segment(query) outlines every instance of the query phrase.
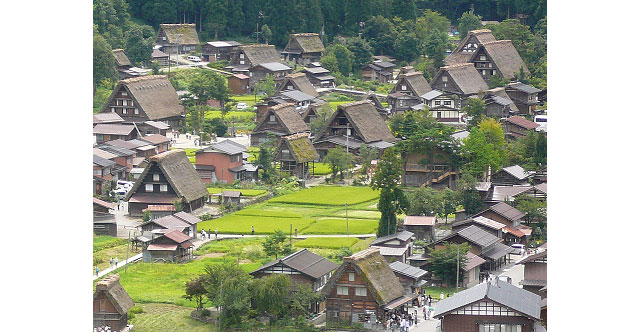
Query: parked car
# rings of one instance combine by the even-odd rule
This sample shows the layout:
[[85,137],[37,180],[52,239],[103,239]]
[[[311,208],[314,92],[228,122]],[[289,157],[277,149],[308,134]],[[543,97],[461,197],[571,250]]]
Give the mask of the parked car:
[[540,125],[537,129],[536,127],[536,131],[542,131],[546,132],[547,130],[547,115],[536,115],[534,118],[534,122]]
[[521,244],[512,244],[511,247],[519,250],[520,254],[522,255],[524,253],[525,249],[525,245]]
[[247,103],[241,102],[237,104],[237,109],[241,110],[249,107],[249,105]]
[[113,191],[116,197],[122,199],[125,197],[128,191],[127,189],[121,188],[118,189],[118,188]]
[[194,62],[201,62],[201,59],[197,56],[189,56],[188,55],[187,60]]
[[124,186],[133,186],[133,182],[129,181],[122,180],[118,180],[117,182],[117,186],[119,187]]

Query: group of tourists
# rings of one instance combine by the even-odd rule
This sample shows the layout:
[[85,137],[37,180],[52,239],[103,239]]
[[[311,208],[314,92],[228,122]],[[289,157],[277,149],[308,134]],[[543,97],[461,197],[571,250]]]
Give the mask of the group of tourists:
[[390,327],[392,332],[408,332],[410,326],[417,324],[418,320],[417,315],[417,311],[414,310],[414,313],[411,313],[399,315],[392,314],[389,320],[387,325]]

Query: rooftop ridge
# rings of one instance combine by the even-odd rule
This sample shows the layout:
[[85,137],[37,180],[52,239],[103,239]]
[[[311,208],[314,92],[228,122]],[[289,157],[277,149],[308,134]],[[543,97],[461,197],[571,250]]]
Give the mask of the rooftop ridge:
[[296,106],[292,103],[285,103],[283,104],[279,104],[271,107],[270,109],[274,111],[275,111],[290,107],[293,107]]
[[350,102],[352,103],[347,103],[339,105],[339,107],[349,107],[363,104],[367,103],[371,103],[367,100],[359,100],[361,101]]
[[291,36],[319,36],[319,34],[317,33],[299,33],[295,34],[291,34]]
[[159,26],[173,27],[174,26],[194,26],[195,28],[196,24],[194,23],[185,23],[183,24],[159,24]]
[[462,63],[458,64],[455,64],[447,66],[440,67],[442,68],[440,69],[447,70],[461,68],[470,66],[474,66],[473,65],[472,63]]
[[479,29],[477,30],[472,30],[467,33],[470,34],[475,34],[488,33],[492,33],[492,30],[488,29]]
[[288,141],[293,140],[295,140],[301,138],[308,137],[308,133],[302,132],[301,133],[291,134],[293,135],[284,136],[283,138]]
[[485,47],[487,45],[499,44],[506,43],[512,43],[512,41],[507,39],[505,40],[500,40],[492,41],[484,43]]
[[167,75],[146,75],[148,76],[143,76],[130,78],[119,81],[119,83],[127,84],[134,83],[142,81],[147,81],[155,79],[168,79]]
[[285,76],[287,78],[296,78],[306,76],[306,74],[302,72],[297,72],[299,73],[292,73]]

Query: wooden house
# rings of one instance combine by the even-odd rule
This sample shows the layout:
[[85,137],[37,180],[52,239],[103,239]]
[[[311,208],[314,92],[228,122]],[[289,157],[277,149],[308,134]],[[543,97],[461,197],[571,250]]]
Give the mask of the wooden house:
[[353,255],[344,258],[342,264],[331,277],[322,292],[327,301],[326,316],[327,323],[337,324],[342,323],[359,323],[369,328],[382,329],[382,325],[375,322],[385,322],[393,314],[407,313],[406,308],[416,296],[406,294],[404,288],[387,263],[376,248],[370,248]]
[[304,69],[303,71],[307,76],[308,79],[313,86],[319,88],[335,88],[335,77],[331,75],[329,70],[322,67],[321,66],[317,67],[311,67],[311,66]]
[[402,224],[402,229],[410,232],[414,234],[417,240],[423,240],[426,242],[430,242],[435,241],[435,234],[436,216],[406,216]]
[[202,54],[207,62],[214,62],[219,60],[230,61],[234,54],[237,50],[242,44],[238,42],[231,40],[226,41],[219,41],[207,42],[202,45]]
[[404,288],[406,294],[421,294],[421,288],[427,284],[426,278],[428,277],[428,271],[397,261],[396,261],[389,264],[389,266],[396,276]]
[[507,118],[518,113],[518,109],[515,104],[510,98],[506,92],[504,87],[499,87],[487,90],[482,98],[485,102],[485,115],[489,117],[500,118]]
[[409,256],[413,255],[413,233],[405,230],[375,239],[370,245],[370,247],[380,248],[380,254],[390,263],[395,261],[406,262]]
[[204,149],[196,151],[195,156],[195,168],[204,183],[214,183],[219,182],[225,184],[230,184],[237,180],[244,181],[252,181],[257,180],[257,167],[254,165],[245,161],[248,156],[246,147],[239,143],[229,140],[223,140]]
[[174,263],[185,262],[191,260],[193,254],[192,252],[193,244],[190,236],[176,229],[173,229],[151,240],[147,246],[143,248],[142,255],[144,262],[176,262]]
[[149,211],[151,215],[151,220],[153,220],[172,215],[175,213],[175,206],[171,205],[149,205],[145,210],[144,208],[143,213],[147,211]]
[[287,103],[292,103],[295,105],[295,109],[300,113],[304,112],[305,109],[312,103],[320,101],[314,97],[303,92],[298,90],[286,90],[288,91],[283,91],[278,94],[274,99],[279,99]]
[[478,45],[478,49],[472,55],[468,62],[472,63],[478,72],[487,83],[493,75],[497,75],[501,78],[512,79],[516,78],[522,68],[525,74],[530,74],[529,70],[510,40],[501,40],[497,41],[491,41]]
[[117,224],[115,220],[115,216],[111,212],[116,209],[116,204],[107,202],[100,199],[93,197],[93,232],[97,235],[102,235],[117,236]]
[[512,165],[514,166],[505,167],[495,173],[491,175],[491,182],[495,185],[513,186],[514,185],[525,185],[529,184],[530,179],[535,175],[535,171],[527,171],[519,165]]
[[532,86],[524,84],[520,82],[516,82],[514,83],[510,83],[505,87],[505,91],[514,102],[520,114],[533,115],[536,109],[536,105],[541,104],[539,97],[539,93],[543,91]]
[[161,45],[160,50],[165,53],[170,54],[195,52],[200,43],[195,24],[160,24],[156,40],[156,45]]
[[[203,221],[192,215],[182,211],[181,211],[177,213],[176,212],[158,218],[154,218],[138,226],[145,237],[152,239],[158,236],[174,230],[178,230],[191,238],[195,238],[197,234],[197,223]],[[156,211],[164,210],[170,212],[172,206],[151,206],[146,210],[151,210],[152,208]]]
[[102,157],[113,161],[118,165],[123,168],[125,175],[123,178],[127,178],[130,172],[133,167],[133,159],[135,155],[135,151],[133,151],[119,147],[105,144],[97,146],[94,150],[94,154],[101,156],[100,154],[95,152],[101,151],[108,153],[114,157],[107,158],[103,155]]
[[515,139],[527,136],[531,132],[535,131],[541,125],[531,121],[519,116],[512,116],[503,121],[503,129],[506,138],[511,139]]
[[547,298],[546,291],[540,291],[547,286],[547,250],[542,251],[542,252],[529,256],[517,263],[524,265],[524,277],[519,284],[526,290],[539,295],[543,298]]
[[126,123],[143,123],[150,120],[164,122],[174,128],[181,125],[183,121],[184,109],[179,100],[178,95],[166,76],[162,75],[152,75],[148,76],[127,79],[119,81],[116,87],[103,106],[100,113],[116,113],[124,119]]
[[298,64],[307,65],[308,63],[320,61],[320,59],[323,55],[325,49],[318,33],[300,33],[298,34],[290,34],[289,40],[282,53],[286,61],[293,61]]
[[169,150],[171,139],[165,136],[158,134],[153,134],[141,137],[140,136],[140,140],[144,141],[149,143],[157,148],[157,153],[161,153]]
[[132,65],[132,64],[126,55],[124,49],[117,49],[112,51],[115,59],[116,70],[118,71],[119,79],[124,79],[142,76],[149,75],[152,69],[145,69],[136,67]]
[[244,74],[234,74],[227,78],[229,90],[230,88],[232,94],[247,94],[250,92],[249,85],[250,77]]
[[475,95],[482,91],[487,91],[489,87],[482,77],[477,71],[471,63],[464,63],[463,64],[459,64],[441,67],[430,83],[431,87],[440,91],[456,95],[463,101],[463,105],[467,97]]
[[456,48],[445,60],[446,66],[463,63],[468,63],[473,55],[480,45],[491,42],[496,41],[496,40],[491,30],[487,29],[482,29],[478,30],[473,30],[468,32],[464,39],[462,39]]
[[137,125],[138,129],[142,135],[147,135],[156,134],[164,136],[167,136],[167,133],[170,128],[168,124],[158,121],[153,121],[149,120],[151,121],[146,121]]
[[319,102],[314,102],[307,107],[301,115],[302,118],[304,122],[308,125],[309,125],[314,121],[316,120],[318,113],[318,109],[324,105],[325,104],[317,103]]
[[431,244],[433,250],[438,250],[444,248],[446,243],[452,243],[457,244],[468,243],[470,246],[470,252],[481,257],[487,261],[481,268],[482,271],[491,271],[506,264],[510,258],[509,254],[514,253],[514,249],[502,243],[502,239],[493,235],[481,228],[475,225],[470,225],[451,233],[451,234]]
[[457,123],[461,122],[461,100],[458,95],[450,93],[446,93],[434,89],[421,96],[422,102],[414,107],[415,110],[417,106],[421,111],[424,107],[426,105],[431,114],[438,122],[447,123]]
[[169,64],[169,55],[166,53],[161,51],[160,49],[154,48],[151,55],[151,60],[152,62],[156,62],[162,67],[167,67]]
[[141,216],[144,209],[151,205],[173,205],[175,201],[181,201],[185,211],[190,212],[203,206],[206,198],[208,198],[208,192],[197,172],[189,161],[184,150],[171,150],[149,158],[149,163],[123,200],[129,202],[129,216]]
[[[422,96],[432,90],[432,88],[424,77],[422,72],[418,71],[413,71],[398,75],[397,82],[393,89],[389,93],[388,101],[392,114],[401,113],[422,102]],[[411,98],[408,99],[404,98],[399,98],[398,93]]]
[[[256,83],[265,78],[267,74],[273,75],[279,81],[282,77],[291,72],[291,68],[281,63],[280,56],[273,45],[259,44],[247,45],[238,46],[237,51],[232,54],[229,66],[224,67],[235,74],[240,73],[250,77],[249,86],[252,90]],[[257,65],[265,64],[258,68]]]
[[386,61],[375,61],[366,65],[361,68],[363,81],[378,81],[382,83],[388,83],[393,80],[393,69],[395,66],[394,64]]
[[481,267],[486,261],[485,259],[470,252],[467,252],[466,257],[467,261],[463,268],[463,277],[461,286],[464,288],[468,288],[477,285],[481,280],[481,275],[480,271]]
[[137,152],[135,154],[133,164],[135,168],[138,164],[136,162],[136,157],[143,158],[143,159],[152,156],[156,154],[156,150],[157,148],[148,142],[135,139],[126,141],[121,139],[112,140],[104,143],[107,145],[114,146],[122,148]]
[[292,72],[292,68],[287,65],[283,64],[279,62],[271,62],[267,63],[261,63],[251,68],[249,72],[250,80],[250,86],[254,87],[256,83],[261,81],[265,79],[268,75],[274,77],[276,85],[285,78],[284,77]]
[[320,158],[312,143],[308,133],[300,133],[282,137],[275,150],[274,161],[279,164],[279,171],[302,179],[306,179],[313,175],[313,171],[314,167],[309,168],[309,163],[313,163]]
[[384,120],[377,111],[372,103],[367,100],[338,105],[338,107],[318,136],[314,138],[314,146],[322,159],[328,150],[337,146],[344,147],[348,147],[349,152],[356,154],[363,143],[370,147],[376,147],[381,154],[385,149],[394,145],[396,140],[390,131]]
[[100,178],[107,181],[116,180],[112,174],[113,172],[113,168],[116,164],[115,162],[110,160],[106,159],[94,154],[93,157],[93,176]]
[[251,145],[255,146],[264,142],[268,139],[268,135],[272,134],[279,138],[281,137],[298,133],[309,133],[310,130],[308,126],[302,119],[299,112],[295,108],[293,103],[285,103],[269,108],[267,112],[256,126],[251,134]]
[[96,143],[99,144],[109,141],[118,139],[127,140],[131,140],[137,137],[137,132],[133,125],[117,123],[101,123],[93,126],[93,134],[95,137]]
[[276,93],[279,93],[288,91],[297,90],[302,92],[313,97],[317,97],[320,96],[307,77],[305,73],[299,72],[300,73],[289,74],[285,76],[283,80],[279,84]]
[[500,202],[470,217],[473,218],[480,216],[496,221],[505,225],[503,229],[503,238],[505,243],[510,244],[515,243],[526,244],[528,238],[531,234],[532,230],[531,228],[521,224],[521,220],[526,214],[504,202]]
[[501,223],[482,216],[471,218],[454,222],[452,225],[452,231],[456,232],[465,228],[471,225],[474,225],[482,229],[495,237],[502,238],[503,229],[507,226]]
[[124,119],[117,114],[115,113],[98,113],[93,115],[93,124],[94,126],[98,124],[116,124],[124,122]]
[[452,163],[452,153],[443,147],[433,147],[430,151],[420,152],[411,152],[402,157],[404,161],[403,166],[404,170],[402,178],[404,184],[408,186],[424,186],[438,188],[446,188],[457,189],[457,180],[460,173],[460,169]]
[[526,332],[534,332],[545,331],[540,324],[540,317],[541,297],[537,295],[498,279],[492,281],[481,283],[473,287],[460,292],[439,302],[435,309],[434,317],[441,320],[441,332],[511,331]]
[[[283,274],[289,276],[291,283],[291,292],[295,292],[301,285],[308,285],[316,292],[321,292],[324,287],[327,283],[332,274],[339,266],[335,263],[306,249],[302,249],[294,253],[279,259],[274,260],[258,268],[250,273],[255,278],[260,278],[276,274]],[[313,313],[317,313],[322,312],[325,308],[325,301],[314,302],[311,309]]]
[[111,274],[98,281],[95,287],[95,291],[93,295],[93,328],[108,327],[113,331],[120,331],[127,327],[127,315],[129,310],[134,306],[134,302],[126,291],[119,282],[120,278],[118,274]]

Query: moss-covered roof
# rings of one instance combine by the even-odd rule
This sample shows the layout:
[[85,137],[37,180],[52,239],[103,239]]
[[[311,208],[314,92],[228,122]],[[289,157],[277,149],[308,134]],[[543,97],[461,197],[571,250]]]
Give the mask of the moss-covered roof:
[[291,152],[296,161],[296,162],[300,163],[313,161],[319,159],[319,155],[311,142],[307,133],[299,133],[282,138],[289,146]]

